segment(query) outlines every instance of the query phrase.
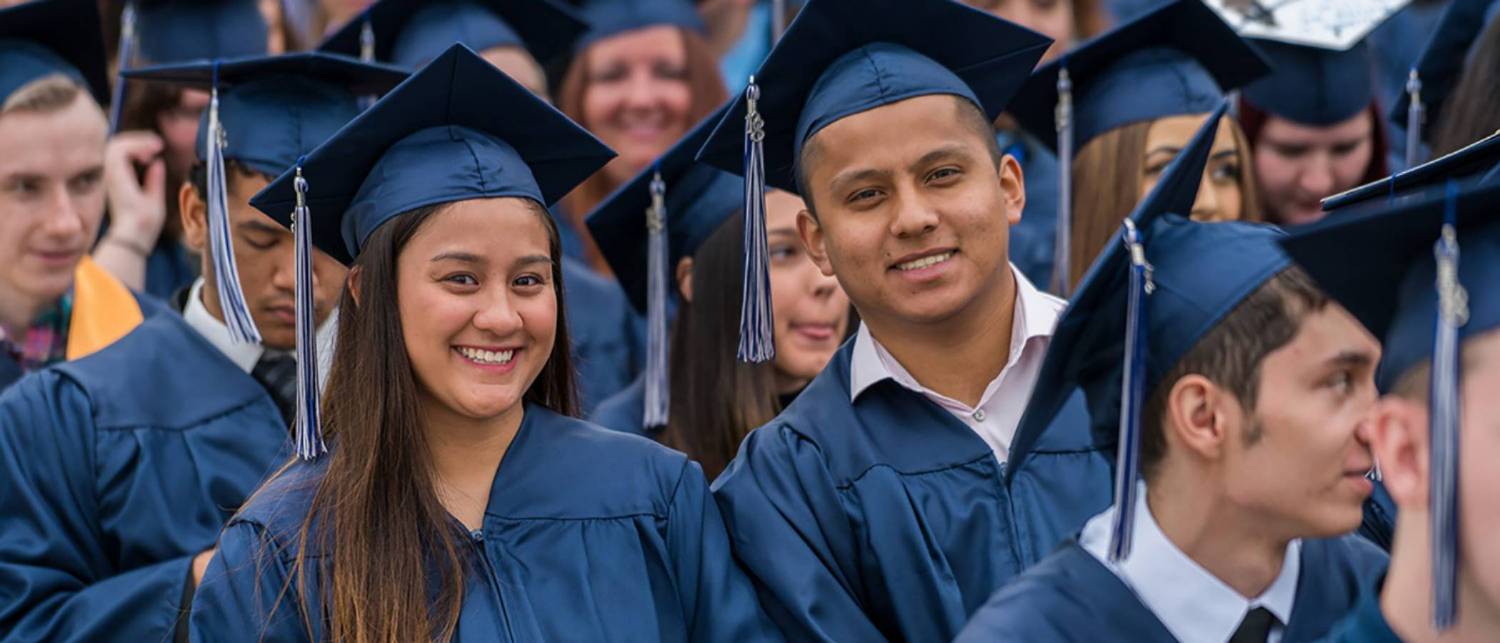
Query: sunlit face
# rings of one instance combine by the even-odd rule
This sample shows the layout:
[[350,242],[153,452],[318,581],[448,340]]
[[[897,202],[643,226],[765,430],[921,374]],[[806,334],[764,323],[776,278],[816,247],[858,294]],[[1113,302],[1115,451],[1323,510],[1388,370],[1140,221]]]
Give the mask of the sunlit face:
[[966,4],[1043,34],[1054,41],[1039,64],[1047,63],[1068,48],[1073,39],[1074,23],[1074,10],[1072,0],[961,0]]
[[927,95],[904,100],[840,119],[813,135],[803,156],[810,199],[818,214],[799,218],[799,230],[807,248],[825,275],[835,275],[868,324],[925,324],[950,320],[984,301],[1000,301],[1012,284],[1007,261],[1008,224],[1018,221],[1025,200],[1019,166],[1008,155],[997,169],[984,137],[957,110],[973,108],[948,95]]
[[547,83],[542,68],[526,50],[517,46],[502,46],[490,48],[480,52],[481,56],[508,76],[544,100],[549,100]]
[[604,170],[614,184],[623,183],[656,159],[688,130],[692,96],[688,80],[688,65],[686,47],[676,27],[656,26],[627,32],[599,40],[588,48],[585,55],[587,83],[583,101],[583,125],[619,154]]
[[397,296],[405,345],[424,399],[424,412],[472,421],[494,418],[520,408],[522,397],[545,366],[556,340],[558,311],[548,230],[537,209],[518,198],[503,197],[457,202],[429,218],[404,246],[397,259]]
[[104,211],[103,164],[107,126],[103,113],[86,92],[80,92],[71,104],[60,110],[48,112],[14,111],[0,115],[0,177],[0,296],[41,306],[60,298],[72,285],[75,267],[94,242]]
[[1372,118],[1368,112],[1362,111],[1348,120],[1328,127],[1309,127],[1275,116],[1269,116],[1254,147],[1254,163],[1262,203],[1270,220],[1283,225],[1297,225],[1319,220],[1323,215],[1320,200],[1359,185],[1374,155],[1374,136]]
[[210,102],[210,93],[195,89],[185,89],[180,92],[180,97],[176,105],[157,114],[157,124],[164,143],[164,157],[172,176],[186,177],[197,158],[196,147],[197,132],[202,114]]
[[1465,586],[1465,591],[1485,602],[1491,613],[1500,612],[1500,549],[1494,536],[1500,528],[1500,513],[1496,507],[1494,492],[1500,489],[1500,436],[1500,388],[1500,330],[1492,330],[1465,340],[1461,395],[1462,405],[1460,464],[1460,583]]
[[793,194],[778,190],[768,190],[766,197],[766,221],[770,262],[769,267],[774,325],[775,367],[779,392],[786,393],[798,390],[819,373],[837,349],[847,330],[849,307],[848,299],[834,278],[821,273],[805,252],[797,235],[796,221],[804,206],[802,200]]
[[[1233,121],[1226,116],[1220,120],[1213,147],[1200,184],[1190,217],[1194,221],[1215,222],[1241,220],[1244,215],[1243,208],[1241,151],[1233,130]],[[1207,118],[1207,114],[1166,116],[1153,122],[1148,129],[1141,182],[1140,198],[1144,198],[1157,183],[1169,164],[1188,143]]]
[[[280,350],[295,350],[295,282],[293,234],[263,213],[249,205],[249,198],[269,183],[269,177],[254,173],[237,172],[229,180],[228,215],[235,262],[241,290],[264,346]],[[347,272],[345,267],[319,250],[313,249],[313,295],[315,323],[322,324],[336,304]],[[191,186],[184,185],[180,197],[185,200],[181,209],[185,244],[202,257],[208,251],[208,230],[205,204]],[[223,319],[213,279],[205,279],[203,303],[210,313]],[[204,275],[213,276],[212,262],[204,262]]]
[[1371,483],[1364,477],[1373,465],[1364,425],[1371,421],[1377,394],[1373,376],[1381,349],[1375,339],[1342,307],[1330,302],[1321,310],[1307,313],[1294,340],[1267,355],[1259,368],[1256,404],[1252,418],[1236,417],[1224,447],[1228,493],[1237,504],[1256,514],[1269,532],[1300,537],[1329,537],[1353,531],[1362,521],[1362,504],[1371,491]]
[[326,33],[331,33],[341,27],[356,15],[363,11],[371,4],[373,0],[319,0],[318,5],[324,17]]

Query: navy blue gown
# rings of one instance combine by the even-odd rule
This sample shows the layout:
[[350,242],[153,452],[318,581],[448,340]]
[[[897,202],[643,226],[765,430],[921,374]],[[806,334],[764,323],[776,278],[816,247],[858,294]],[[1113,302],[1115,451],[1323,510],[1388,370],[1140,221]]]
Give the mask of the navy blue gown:
[[998,132],[997,141],[1002,150],[1016,158],[1022,169],[1026,199],[1021,221],[1009,229],[1009,260],[1032,283],[1045,291],[1050,283],[1054,261],[1059,180],[1058,159],[1049,149],[1024,132]]
[[[752,586],[730,556],[728,539],[699,467],[682,455],[640,438],[611,431],[528,404],[522,424],[497,472],[481,529],[469,535],[475,553],[454,641],[752,641],[781,639],[756,602]],[[268,484],[226,528],[193,605],[191,621],[193,641],[258,640],[309,641],[297,602],[322,592],[316,577],[284,595],[301,530],[326,459],[297,464]],[[319,624],[316,604],[306,604]]]
[[598,403],[625,388],[644,365],[644,336],[643,325],[621,288],[611,280],[597,274],[580,262],[564,257],[563,262],[566,307],[575,370],[579,387],[581,410],[586,417]]
[[212,547],[221,527],[258,484],[289,455],[288,429],[265,390],[175,314],[155,314],[114,344],[91,355],[30,374],[0,396],[0,632],[7,641],[160,641],[171,638],[187,587],[191,557]]
[[589,421],[609,429],[639,435],[648,435],[643,425],[645,392],[645,379],[643,374],[638,376],[626,387],[598,404],[589,417]]
[[[954,643],[1030,642],[1035,641],[1092,643],[1115,640],[1166,642],[1177,641],[1128,586],[1080,545],[1071,541],[995,594],[974,617]],[[1363,538],[1348,536],[1336,539],[1303,541],[1297,588],[1290,619],[1282,633],[1282,643],[1310,642],[1328,633],[1334,624],[1355,607],[1361,588],[1385,573],[1386,556]]]
[[1321,640],[1327,643],[1402,643],[1400,637],[1393,631],[1381,610],[1379,590],[1385,580],[1382,578],[1373,585],[1365,588],[1356,607],[1345,619],[1334,626],[1327,637]]
[[850,341],[839,350],[822,373],[771,423],[750,433],[735,460],[715,482],[713,490],[728,523],[736,554],[760,590],[762,604],[790,640],[807,641],[949,641],[996,589],[1047,554],[1110,503],[1111,467],[1103,452],[1092,445],[1081,397],[1074,397],[1054,425],[1030,441],[1018,437],[1012,444],[1035,444],[1030,454],[1011,453],[1010,460],[1025,463],[1007,479],[1005,466],[975,432],[939,406],[889,380],[877,383],[850,404]]

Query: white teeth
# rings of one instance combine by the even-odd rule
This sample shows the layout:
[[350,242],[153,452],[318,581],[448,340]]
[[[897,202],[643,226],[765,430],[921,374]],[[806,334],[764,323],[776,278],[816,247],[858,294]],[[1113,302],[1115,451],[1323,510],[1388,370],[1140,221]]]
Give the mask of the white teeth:
[[908,262],[898,264],[897,268],[903,271],[915,270],[927,267],[943,262],[950,258],[954,253],[951,251],[922,258]]
[[457,349],[464,356],[473,361],[486,364],[505,364],[511,361],[515,350],[493,351],[463,347]]

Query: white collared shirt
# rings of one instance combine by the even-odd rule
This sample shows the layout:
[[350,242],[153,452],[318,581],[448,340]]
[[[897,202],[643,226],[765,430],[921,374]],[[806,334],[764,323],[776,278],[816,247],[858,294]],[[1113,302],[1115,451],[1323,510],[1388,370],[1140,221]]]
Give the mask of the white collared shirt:
[[[234,343],[226,324],[209,313],[202,301],[203,278],[199,277],[191,286],[183,313],[184,321],[242,370],[250,374],[266,350],[260,343]],[[338,311],[334,310],[316,330],[316,338],[320,388],[325,382],[331,365]]]
[[1144,483],[1140,483],[1133,523],[1133,540],[1130,555],[1119,563],[1109,564],[1107,552],[1114,513],[1113,507],[1089,520],[1080,537],[1080,545],[1119,577],[1155,615],[1175,638],[1185,643],[1212,643],[1228,641],[1250,610],[1264,606],[1281,623],[1272,627],[1267,643],[1279,643],[1294,606],[1300,569],[1300,541],[1294,539],[1286,549],[1280,574],[1260,596],[1248,600],[1190,558],[1165,536],[1149,510]]
[[904,388],[920,394],[951,413],[977,433],[990,447],[1000,462],[1006,462],[1011,442],[1035,383],[1054,330],[1066,302],[1036,289],[1018,270],[1011,266],[1017,284],[1008,361],[996,377],[989,383],[976,406],[972,407],[922,386],[873,336],[863,324],[859,327],[851,357],[851,402],[872,385],[891,378]]

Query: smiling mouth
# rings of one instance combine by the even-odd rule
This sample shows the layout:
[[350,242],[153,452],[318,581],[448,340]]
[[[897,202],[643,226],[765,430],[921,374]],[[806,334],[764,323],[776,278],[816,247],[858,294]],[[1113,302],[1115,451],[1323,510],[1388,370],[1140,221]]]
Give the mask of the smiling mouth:
[[480,364],[491,365],[504,365],[511,362],[515,353],[514,349],[498,351],[494,351],[465,347],[457,347],[454,349],[467,359]]
[[917,270],[930,267],[946,261],[955,255],[957,251],[946,251],[936,254],[930,255],[916,259],[896,264],[893,268],[902,272]]

